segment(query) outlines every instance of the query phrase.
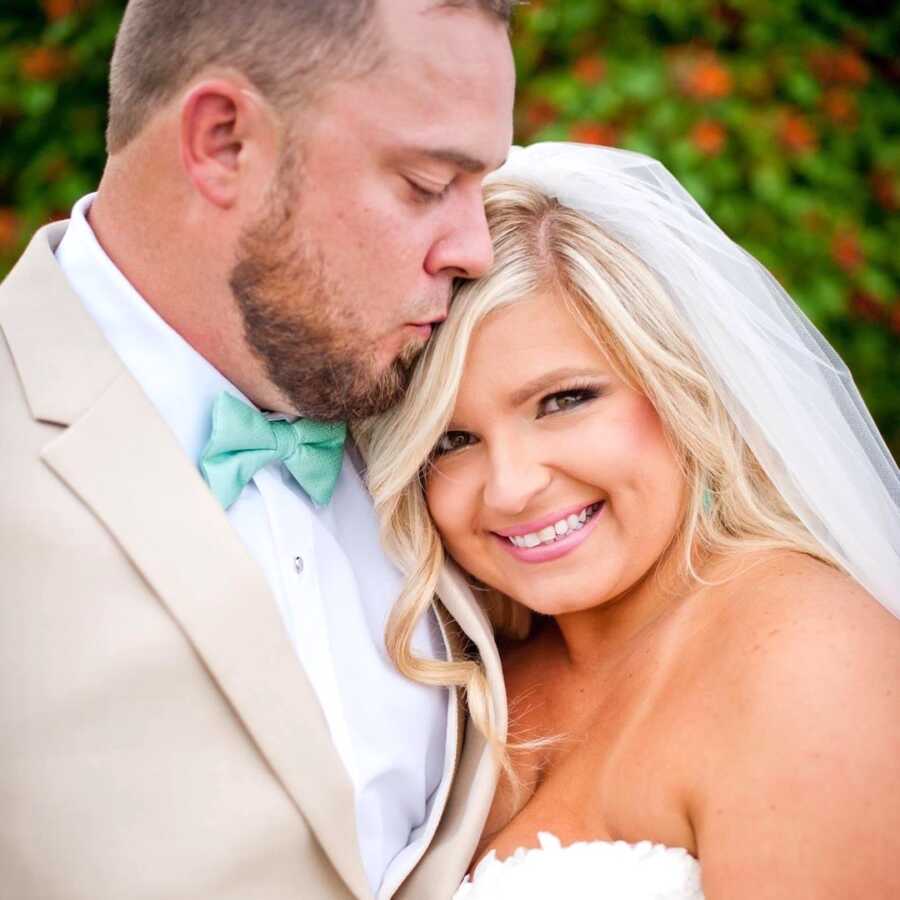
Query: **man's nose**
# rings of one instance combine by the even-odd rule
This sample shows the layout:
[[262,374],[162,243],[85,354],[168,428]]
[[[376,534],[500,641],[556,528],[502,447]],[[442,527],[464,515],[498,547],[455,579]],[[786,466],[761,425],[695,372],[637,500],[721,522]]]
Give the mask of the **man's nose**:
[[430,275],[450,274],[454,277],[473,279],[485,274],[493,264],[493,247],[480,192],[472,199],[467,201],[464,215],[455,217],[444,235],[434,243],[426,259],[425,267]]

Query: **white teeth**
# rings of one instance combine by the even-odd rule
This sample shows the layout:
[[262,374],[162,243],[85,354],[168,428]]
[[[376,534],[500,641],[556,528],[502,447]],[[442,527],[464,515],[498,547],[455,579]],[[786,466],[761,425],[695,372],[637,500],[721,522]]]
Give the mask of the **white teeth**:
[[537,533],[541,542],[545,542],[555,540],[556,536],[555,526],[551,525],[546,527]]
[[545,527],[539,531],[517,536],[509,536],[508,539],[514,546],[522,548],[532,548],[544,544],[552,543],[570,532],[579,530],[584,526],[585,522],[599,510],[601,504],[597,503],[584,508],[579,515],[573,514],[551,525]]

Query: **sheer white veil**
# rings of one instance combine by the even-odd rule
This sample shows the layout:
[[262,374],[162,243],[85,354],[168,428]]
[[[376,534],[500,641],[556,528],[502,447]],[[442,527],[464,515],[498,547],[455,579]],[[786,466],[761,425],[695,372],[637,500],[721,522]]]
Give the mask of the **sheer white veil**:
[[579,144],[545,143],[513,149],[506,164],[487,179],[524,182],[589,217],[639,256],[669,290],[721,398],[748,445],[795,514],[844,569],[895,615],[900,616],[900,472],[871,418],[844,363],[766,269],[725,235],[659,161],[633,152]]

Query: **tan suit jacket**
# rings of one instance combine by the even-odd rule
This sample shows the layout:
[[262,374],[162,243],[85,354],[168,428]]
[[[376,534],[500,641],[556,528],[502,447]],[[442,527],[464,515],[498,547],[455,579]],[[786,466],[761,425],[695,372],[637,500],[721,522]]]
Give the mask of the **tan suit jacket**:
[[[40,230],[0,291],[0,896],[14,900],[274,900],[371,897],[358,851],[351,784],[338,759],[316,697],[293,651],[266,581],[192,464],[70,288],[52,255],[66,228],[64,222]],[[461,742],[448,806],[431,848],[396,896],[405,900],[445,900],[452,895],[473,852],[492,796],[497,772],[483,741],[470,726]],[[483,656],[498,709],[505,710],[499,663],[487,621],[457,574],[447,570],[438,589],[443,606]]]

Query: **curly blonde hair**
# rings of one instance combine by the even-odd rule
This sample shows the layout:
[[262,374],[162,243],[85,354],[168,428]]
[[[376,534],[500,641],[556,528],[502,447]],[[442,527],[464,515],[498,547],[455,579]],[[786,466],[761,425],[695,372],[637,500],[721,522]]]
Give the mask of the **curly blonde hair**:
[[[681,520],[671,552],[679,555],[683,572],[699,578],[694,565],[699,556],[737,551],[796,550],[835,564],[782,499],[740,434],[717,393],[674,303],[655,274],[630,250],[589,219],[529,185],[497,180],[486,189],[485,203],[496,259],[489,275],[459,287],[448,317],[418,362],[404,403],[387,413],[365,423],[356,431],[368,464],[368,481],[381,525],[384,544],[408,578],[387,625],[387,648],[398,669],[414,681],[432,685],[456,685],[465,688],[471,718],[494,748],[503,767],[510,773],[505,734],[499,733],[482,666],[477,659],[447,662],[419,659],[410,650],[414,627],[431,603],[446,555],[424,499],[429,458],[453,411],[470,340],[479,323],[496,310],[542,291],[557,296],[625,381],[652,401],[684,474],[686,487]],[[477,594],[498,633],[523,638],[529,633],[530,613],[512,599],[480,586]]]

